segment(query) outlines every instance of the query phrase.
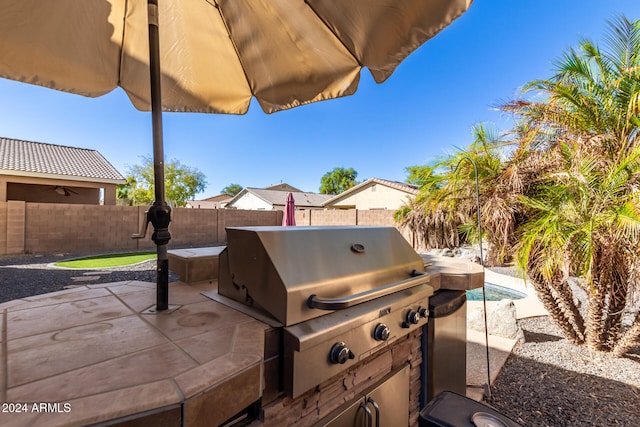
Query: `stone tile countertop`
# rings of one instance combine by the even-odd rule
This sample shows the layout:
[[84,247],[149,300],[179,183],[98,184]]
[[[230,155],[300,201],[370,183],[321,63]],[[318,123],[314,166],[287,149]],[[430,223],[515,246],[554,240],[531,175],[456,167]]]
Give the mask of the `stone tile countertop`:
[[463,260],[446,257],[423,254],[421,256],[424,262],[428,265],[426,270],[430,275],[430,280],[429,284],[433,287],[434,291],[441,289],[454,290],[469,290],[479,288],[483,286],[485,273],[482,265]]
[[154,314],[144,314],[146,309],[155,307],[155,283],[129,281],[79,287],[64,291],[0,303],[0,402],[0,426],[80,426],[106,422],[188,426],[218,425],[261,398],[265,324],[201,295],[213,285],[191,286],[181,283],[171,283],[168,302],[177,309]]

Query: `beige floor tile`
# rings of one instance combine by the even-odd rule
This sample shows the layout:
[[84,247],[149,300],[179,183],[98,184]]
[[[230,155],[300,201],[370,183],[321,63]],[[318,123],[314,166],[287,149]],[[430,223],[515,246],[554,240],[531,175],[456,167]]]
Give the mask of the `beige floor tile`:
[[[467,330],[467,385],[472,386],[481,386],[487,383],[487,365],[486,338],[485,334],[477,331]],[[505,362],[508,358],[517,340],[515,340],[489,335],[489,367],[491,383],[493,383]]]
[[191,287],[190,285],[179,282],[175,282],[170,284],[169,289],[169,304],[175,304],[182,305],[195,303],[199,302],[208,301],[209,299],[201,294],[201,291],[197,288]]
[[90,289],[83,285],[80,286],[65,290],[52,293],[23,298],[24,304],[10,308],[10,311],[28,309],[53,305],[61,304],[61,303],[78,301],[111,295],[105,289]]
[[268,327],[259,321],[251,320],[231,327],[218,328],[214,330],[175,341],[175,343],[200,363],[205,363],[209,361],[220,357],[228,353],[244,353],[254,355],[264,355],[264,330]]
[[98,363],[14,388],[9,390],[8,399],[12,401],[23,401],[27,399],[31,401],[66,401],[134,386],[171,378],[197,366],[196,362],[174,344],[167,343],[130,354]]
[[222,305],[222,304],[207,299],[207,301],[185,305],[179,309],[170,313],[160,313],[149,315],[144,315],[144,319],[157,328],[172,340],[176,340],[200,334],[222,328],[232,328],[236,325],[247,322],[252,321],[252,318]]
[[233,353],[241,353],[256,354],[260,355],[264,354],[265,329],[269,327],[261,322],[254,320],[250,322],[237,325],[236,330],[233,349]]
[[226,420],[259,399],[261,394],[261,373],[260,366],[255,366],[236,375],[228,381],[192,398],[185,401],[184,406],[184,418],[183,422],[185,427],[206,427],[220,425]]
[[134,288],[151,289],[156,289],[156,285],[155,283],[139,281],[122,281],[118,282],[112,282],[99,284],[89,285],[88,287],[92,289],[103,288],[109,288],[121,286],[126,286]]
[[165,338],[137,316],[129,316],[85,325],[81,325],[54,332],[49,332],[34,336],[11,340],[7,343],[8,347],[7,361],[8,373],[8,383],[10,387],[38,380],[100,362],[168,342]]
[[13,300],[2,303],[0,303],[0,311],[4,311],[4,310],[8,309],[12,310],[29,303],[29,301],[22,299],[15,299],[17,300]]
[[7,335],[9,340],[39,334],[50,331],[59,330],[75,326],[82,325],[129,315],[131,311],[116,298],[112,296],[101,297],[65,302],[28,309],[10,310],[7,315]]
[[176,377],[175,379],[186,400],[224,381],[228,380],[250,368],[260,365],[262,359],[260,355],[238,354],[230,353],[202,365]]
[[172,381],[165,380],[137,386],[69,401],[70,409],[69,413],[55,414],[44,414],[39,421],[39,425],[50,427],[84,426],[106,421],[158,408],[166,407],[177,404],[181,401],[181,397]]
[[233,344],[235,333],[235,328],[225,328],[223,329],[217,329],[175,341],[175,343],[192,357],[200,363],[205,363],[209,361],[220,357],[232,351]]
[[47,423],[45,422],[38,423],[37,420],[41,418],[41,414],[33,412],[32,413],[29,406],[28,408],[29,412],[11,413],[4,413],[0,412],[0,425],[3,427],[18,427],[33,426],[44,425]]
[[136,288],[127,287],[126,289],[120,288],[116,291],[123,291],[115,296],[125,304],[130,307],[133,312],[140,313],[156,303],[156,290]]
[[[109,286],[109,290],[128,305],[136,312],[140,312],[156,304],[156,291],[155,284],[153,287],[139,286],[139,283],[132,282],[128,283],[120,283],[113,286]],[[192,288],[187,285],[176,282],[169,285],[169,303],[172,305],[184,305],[207,301],[210,299],[202,295],[198,289]]]

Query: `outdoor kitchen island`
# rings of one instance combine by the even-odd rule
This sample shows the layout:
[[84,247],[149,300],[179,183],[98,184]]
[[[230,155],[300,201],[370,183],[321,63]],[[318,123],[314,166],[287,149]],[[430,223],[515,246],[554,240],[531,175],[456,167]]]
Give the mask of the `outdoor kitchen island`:
[[419,412],[428,394],[423,384],[429,383],[424,368],[427,353],[423,354],[427,337],[433,337],[433,331],[427,327],[430,316],[430,297],[441,290],[460,294],[459,314],[453,319],[454,329],[462,332],[453,336],[446,330],[435,334],[445,340],[439,347],[447,347],[454,341],[454,348],[462,350],[440,366],[441,371],[454,372],[456,391],[466,391],[466,310],[464,290],[480,287],[484,284],[484,269],[476,264],[436,259],[422,259],[394,227],[361,227],[247,227],[227,228],[227,247],[220,255],[218,290],[206,295],[267,323],[272,327],[265,334],[264,372],[265,379],[258,417],[250,426],[351,426],[370,425],[383,426],[417,425]]
[[[364,406],[372,418],[390,416],[389,406],[381,395],[400,395],[399,403],[393,403],[392,417],[404,416],[408,425],[416,426],[420,404],[422,351],[421,336],[426,320],[414,315],[421,310],[400,309],[410,327],[399,333],[390,321],[388,331],[374,323],[379,342],[372,350],[361,352],[352,337],[323,357],[336,361],[336,373],[316,383],[316,371],[301,372],[302,386],[281,368],[291,363],[272,337],[283,336],[283,328],[272,321],[260,321],[238,309],[209,298],[217,289],[215,281],[190,284],[174,283],[170,284],[170,304],[179,306],[173,311],[154,314],[145,311],[155,304],[155,283],[125,282],[83,286],[65,291],[8,302],[0,305],[2,334],[0,384],[5,411],[0,413],[0,424],[11,426],[79,426],[83,425],[158,426],[218,426],[240,413],[251,426],[326,425],[352,402]],[[428,270],[430,285],[420,283],[418,297],[422,299],[447,281],[463,288],[474,287],[483,280],[482,267],[473,264],[441,265],[434,263]],[[380,320],[393,313],[398,302],[402,307],[408,294],[410,307],[421,308],[411,299],[417,290],[405,289],[379,299],[385,308],[374,313]],[[285,333],[289,342],[297,332],[295,326]],[[355,246],[356,252],[372,247],[365,241],[362,246]],[[307,389],[306,381],[314,381]]]
[[215,283],[188,284],[172,283],[169,287],[170,304],[180,305],[176,310],[157,314],[144,314],[147,309],[155,306],[155,283],[131,281],[83,286],[68,290],[16,300],[0,304],[2,336],[0,351],[0,391],[1,395],[0,426],[79,426],[92,425],[143,426],[185,426],[194,427],[219,425],[260,399],[262,382],[265,324],[203,296],[200,292],[212,289]]

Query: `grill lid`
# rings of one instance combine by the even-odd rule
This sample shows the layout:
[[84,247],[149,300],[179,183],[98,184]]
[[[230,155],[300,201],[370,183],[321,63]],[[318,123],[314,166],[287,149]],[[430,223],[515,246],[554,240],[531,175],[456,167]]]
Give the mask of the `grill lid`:
[[428,282],[428,275],[424,273],[424,262],[403,237],[395,227],[227,227],[227,249],[220,263],[219,294],[243,303],[262,308],[286,326],[326,314],[328,310],[344,308]]

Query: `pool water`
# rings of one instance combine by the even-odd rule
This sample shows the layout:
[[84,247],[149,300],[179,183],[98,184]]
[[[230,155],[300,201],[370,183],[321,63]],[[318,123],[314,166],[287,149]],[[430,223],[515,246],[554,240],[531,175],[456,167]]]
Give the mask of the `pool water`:
[[[527,294],[490,283],[485,283],[486,301],[499,301],[503,299],[509,299],[514,300],[526,298]],[[475,289],[466,291],[467,300],[472,301],[482,301],[483,297],[483,293],[482,288]]]

